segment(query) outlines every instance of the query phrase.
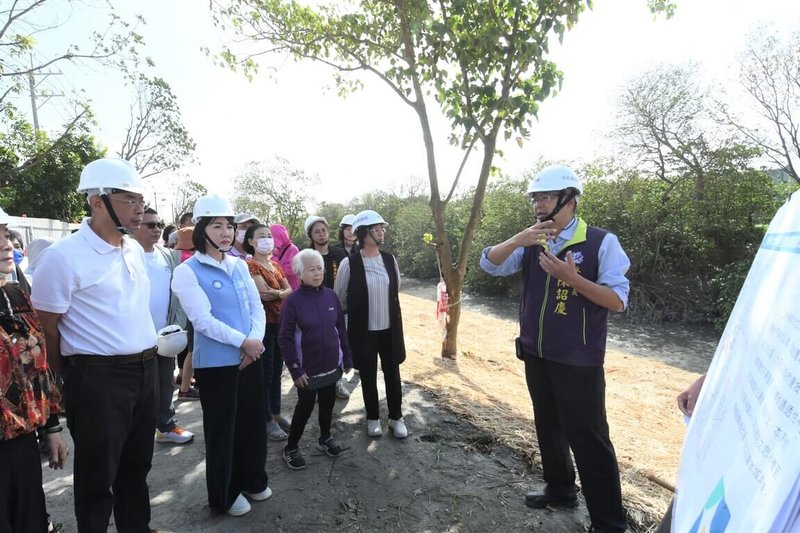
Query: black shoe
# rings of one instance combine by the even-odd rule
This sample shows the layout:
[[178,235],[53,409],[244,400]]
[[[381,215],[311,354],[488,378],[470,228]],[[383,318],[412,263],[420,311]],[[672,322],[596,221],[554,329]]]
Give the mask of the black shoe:
[[343,449],[332,437],[328,437],[324,442],[319,442],[317,445],[318,449],[324,452],[329,456],[334,458],[339,456],[343,453]]
[[298,448],[291,449],[285,448],[283,452],[283,457],[290,469],[298,470],[305,468],[306,464],[305,460],[300,453]]
[[532,508],[541,509],[549,507],[554,508],[574,508],[578,506],[578,499],[576,495],[561,497],[553,496],[546,493],[535,493],[531,492],[526,495],[525,500],[525,504]]

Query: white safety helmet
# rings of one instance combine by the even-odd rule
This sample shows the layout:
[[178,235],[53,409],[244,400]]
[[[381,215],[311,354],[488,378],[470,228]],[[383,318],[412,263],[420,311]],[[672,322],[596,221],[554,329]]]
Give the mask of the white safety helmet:
[[188,343],[188,336],[187,331],[176,325],[169,325],[158,331],[157,348],[158,355],[174,358],[185,349]]
[[114,189],[125,191],[137,194],[144,194],[144,184],[138,173],[131,163],[125,160],[116,158],[102,158],[91,162],[85,166],[81,173],[77,192],[88,194],[97,193],[95,194],[110,193]]
[[368,226],[376,224],[383,224],[389,226],[377,211],[369,210],[365,210],[358,213],[353,221],[352,228],[354,232],[361,226]]
[[256,216],[250,213],[241,213],[236,215],[234,219],[234,223],[238,225],[247,222],[252,221],[255,223],[261,223]]
[[346,214],[341,220],[340,225],[339,223],[340,228],[342,228],[346,226],[352,226],[354,222],[356,217],[355,214]]
[[203,217],[234,217],[235,213],[229,201],[215,194],[210,194],[202,197],[197,200],[194,206],[192,220],[196,223]]
[[529,196],[534,193],[538,192],[559,191],[572,188],[576,190],[578,195],[583,194],[583,186],[581,181],[573,170],[566,166],[560,165],[554,165],[545,168],[538,172],[528,186],[526,193]]
[[11,218],[1,207],[0,209],[0,225],[7,225],[11,223]]
[[307,217],[304,223],[304,232],[308,235],[311,228],[315,223],[319,222],[323,222],[327,228],[328,224],[327,220],[323,217],[316,215],[312,215]]

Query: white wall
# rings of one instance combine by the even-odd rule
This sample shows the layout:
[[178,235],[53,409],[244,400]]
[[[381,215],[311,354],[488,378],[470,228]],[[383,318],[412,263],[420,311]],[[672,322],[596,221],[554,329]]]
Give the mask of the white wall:
[[47,238],[57,240],[64,236],[69,235],[73,229],[76,229],[81,225],[49,219],[11,216],[11,224],[8,225],[9,229],[15,229],[21,233],[26,247],[33,240],[40,238]]

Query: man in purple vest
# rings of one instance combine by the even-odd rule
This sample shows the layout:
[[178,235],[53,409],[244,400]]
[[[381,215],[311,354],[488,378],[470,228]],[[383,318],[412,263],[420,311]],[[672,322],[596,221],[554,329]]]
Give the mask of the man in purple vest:
[[543,493],[527,493],[525,501],[529,507],[576,507],[578,503],[574,468],[570,455],[572,448],[592,525],[592,531],[623,532],[627,529],[626,512],[622,505],[618,464],[609,435],[605,406],[605,384],[603,366],[605,353],[608,310],[625,311],[630,284],[625,276],[630,264],[615,235],[588,225],[575,215],[578,199],[583,191],[581,180],[566,166],[551,166],[540,171],[530,183],[527,193],[533,205],[537,221],[502,243],[485,249],[480,260],[481,268],[491,275],[504,276],[523,271],[520,310],[520,336],[517,340],[517,356],[525,362],[526,381],[533,404],[535,423],[546,485]]

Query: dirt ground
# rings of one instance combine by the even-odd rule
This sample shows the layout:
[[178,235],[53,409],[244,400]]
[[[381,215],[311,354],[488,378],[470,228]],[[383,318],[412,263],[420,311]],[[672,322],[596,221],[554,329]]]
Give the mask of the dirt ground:
[[[273,495],[268,501],[253,503],[251,513],[239,518],[214,516],[207,507],[202,417],[199,401],[176,403],[180,425],[196,433],[195,441],[186,445],[156,444],[149,480],[152,506],[151,527],[170,532],[221,532],[236,531],[303,532],[338,531],[478,532],[534,531],[559,533],[586,531],[590,522],[584,505],[569,511],[532,510],[523,505],[524,493],[542,487],[537,465],[530,404],[521,376],[521,365],[514,358],[507,340],[513,337],[515,324],[465,311],[462,316],[461,356],[457,362],[441,361],[437,349],[442,331],[436,327],[430,302],[402,295],[409,358],[402,367],[405,418],[410,432],[406,440],[395,440],[386,428],[384,394],[380,385],[384,434],[379,440],[366,437],[363,404],[357,373],[348,386],[354,392],[349,400],[337,400],[332,431],[347,451],[339,459],[331,459],[314,448],[319,431],[313,414],[300,445],[309,465],[303,471],[290,471],[281,458],[282,443],[269,442],[267,468]],[[623,354],[609,354],[608,368],[610,426],[623,470],[623,489],[629,509],[639,518],[633,522],[646,525],[665,508],[671,494],[658,487],[646,487],[646,497],[640,496],[643,473],[674,474],[683,431],[677,416],[671,416],[673,395],[692,380],[694,374]],[[64,523],[64,531],[76,531],[73,508],[71,460],[66,470],[53,472],[43,460],[46,498],[53,520]],[[631,437],[622,422],[614,426],[617,410],[630,419],[633,408],[625,402],[639,402],[636,413],[658,430],[646,440],[647,426]],[[284,414],[290,416],[296,399],[288,373],[284,372],[283,392]],[[641,375],[622,374],[632,364],[643,374],[659,379],[646,390]],[[652,403],[669,415],[667,425],[653,410]],[[631,425],[635,428],[644,424],[634,416]]]

